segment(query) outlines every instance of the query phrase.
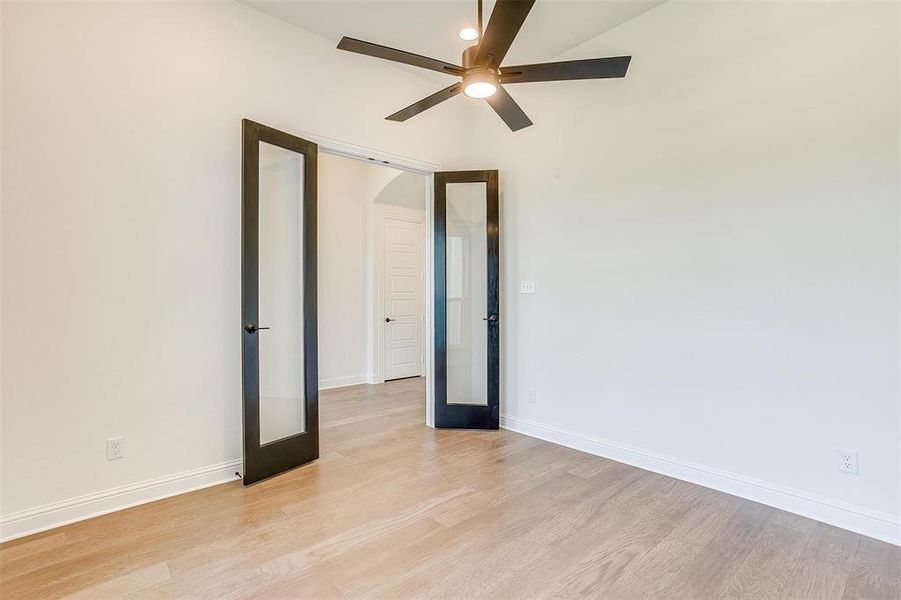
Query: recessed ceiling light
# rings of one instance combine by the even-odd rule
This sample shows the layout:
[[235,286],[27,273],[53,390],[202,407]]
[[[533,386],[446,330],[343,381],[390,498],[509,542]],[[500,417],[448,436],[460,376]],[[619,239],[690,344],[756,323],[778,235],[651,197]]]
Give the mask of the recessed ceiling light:
[[459,36],[462,40],[468,41],[472,41],[478,38],[479,34],[476,29],[471,27],[467,27],[460,31]]

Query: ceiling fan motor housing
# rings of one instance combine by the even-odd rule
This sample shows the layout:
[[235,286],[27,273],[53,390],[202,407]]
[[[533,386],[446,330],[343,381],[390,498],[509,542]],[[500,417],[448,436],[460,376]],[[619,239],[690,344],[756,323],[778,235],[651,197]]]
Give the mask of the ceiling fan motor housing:
[[[499,84],[498,72],[488,67],[481,67],[476,65],[475,61],[479,46],[477,44],[467,48],[462,55],[462,63],[465,70],[462,80],[464,93],[473,97],[486,97],[484,96],[473,96],[467,91],[472,84],[489,84],[496,89]],[[492,95],[492,92],[487,95]]]

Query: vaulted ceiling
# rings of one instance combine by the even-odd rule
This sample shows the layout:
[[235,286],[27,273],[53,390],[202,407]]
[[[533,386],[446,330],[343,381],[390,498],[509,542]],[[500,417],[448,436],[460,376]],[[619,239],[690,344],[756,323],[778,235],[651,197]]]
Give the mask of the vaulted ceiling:
[[[335,42],[345,35],[459,64],[461,52],[471,43],[459,39],[458,33],[462,28],[476,25],[476,0],[465,1],[327,0],[241,0],[245,4]],[[538,0],[505,60],[505,64],[523,64],[549,61],[563,52],[663,2],[663,0]],[[407,69],[420,75],[445,81],[444,75],[412,68]],[[495,0],[485,0],[483,20],[487,23]],[[361,56],[360,60],[375,60]]]

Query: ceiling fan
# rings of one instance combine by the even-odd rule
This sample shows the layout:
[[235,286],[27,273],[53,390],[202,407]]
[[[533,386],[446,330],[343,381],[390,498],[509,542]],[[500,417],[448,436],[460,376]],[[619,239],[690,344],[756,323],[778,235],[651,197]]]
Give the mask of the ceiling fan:
[[501,67],[503,60],[536,0],[497,0],[486,28],[482,32],[482,0],[478,0],[478,29],[474,31],[470,28],[460,33],[461,38],[478,40],[476,44],[466,49],[462,56],[462,66],[344,36],[338,44],[338,49],[415,66],[462,78],[462,80],[423,99],[387,117],[391,121],[404,121],[462,92],[469,97],[485,99],[513,132],[534,124],[501,84],[588,79],[620,78],[625,76],[632,56],[624,56]]

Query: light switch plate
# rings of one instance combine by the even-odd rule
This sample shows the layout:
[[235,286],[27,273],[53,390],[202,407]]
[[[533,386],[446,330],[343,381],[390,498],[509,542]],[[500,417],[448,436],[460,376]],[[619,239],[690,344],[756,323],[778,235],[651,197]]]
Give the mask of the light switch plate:
[[535,281],[530,281],[522,280],[520,284],[520,294],[535,294]]

